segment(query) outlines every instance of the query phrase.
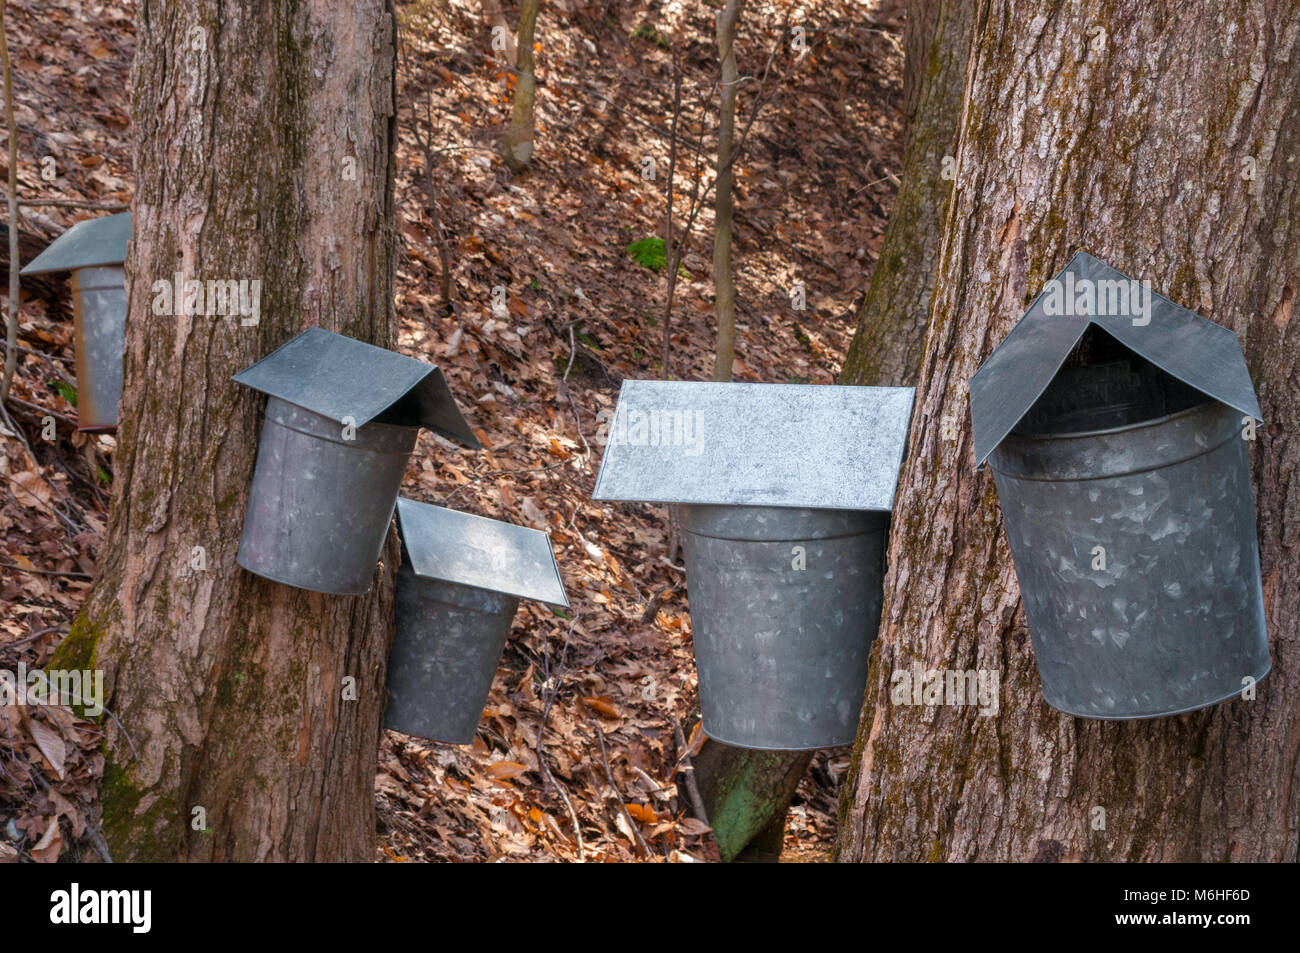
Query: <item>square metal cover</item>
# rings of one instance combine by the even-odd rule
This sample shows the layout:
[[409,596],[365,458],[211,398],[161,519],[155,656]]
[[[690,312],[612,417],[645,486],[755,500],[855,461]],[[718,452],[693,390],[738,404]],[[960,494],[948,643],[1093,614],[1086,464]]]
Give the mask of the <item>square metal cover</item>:
[[399,527],[412,570],[420,576],[568,608],[569,604],[553,553],[549,534],[533,529],[399,497],[397,504]]
[[607,442],[592,499],[887,511],[891,510],[910,421],[914,388],[893,387],[625,380],[613,418],[607,422]]
[[358,428],[373,420],[403,426],[423,426],[473,449],[481,447],[459,410],[441,371],[434,365],[317,327],[309,328],[261,360],[233,376],[234,381],[344,424],[349,417]]
[[91,267],[123,264],[127,253],[127,248],[132,235],[132,217],[130,211],[109,216],[77,222],[46,248],[21,270],[20,274],[29,275]]

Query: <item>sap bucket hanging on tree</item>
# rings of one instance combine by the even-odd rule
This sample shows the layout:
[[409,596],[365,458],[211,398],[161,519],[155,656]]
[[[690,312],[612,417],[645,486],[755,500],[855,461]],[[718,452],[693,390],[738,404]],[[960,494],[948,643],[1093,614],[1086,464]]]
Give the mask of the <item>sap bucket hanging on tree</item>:
[[421,425],[473,449],[480,447],[460,413],[440,371],[433,365],[319,328],[311,328],[234,377],[235,381],[269,395],[237,563],[251,572],[288,585],[337,595],[360,595],[369,588],[394,509],[405,467]]
[[473,739],[520,599],[531,599],[568,609],[568,603],[547,533],[411,500],[399,498],[397,512],[404,557],[396,580],[395,637],[388,665],[386,727],[435,741],[468,745]]
[[130,212],[79,222],[52,243],[21,271],[22,276],[70,270],[74,318],[74,345],[76,365],[78,430],[84,431],[114,431],[117,426],[123,376],[123,354],[127,305],[123,266],[132,232],[132,221]]
[[1228,700],[1264,676],[1270,668],[1248,457],[1259,408],[1239,343],[1233,333],[1161,297],[1090,255],[1080,252],[1047,288],[969,383],[976,462],[993,470],[1046,700],[1055,708],[1084,718],[1127,719],[1177,714]]
[[880,619],[886,530],[911,414],[913,388],[624,381],[592,498],[679,504],[703,727],[707,735],[727,744],[760,749],[811,749],[852,743],[862,702],[869,649]]

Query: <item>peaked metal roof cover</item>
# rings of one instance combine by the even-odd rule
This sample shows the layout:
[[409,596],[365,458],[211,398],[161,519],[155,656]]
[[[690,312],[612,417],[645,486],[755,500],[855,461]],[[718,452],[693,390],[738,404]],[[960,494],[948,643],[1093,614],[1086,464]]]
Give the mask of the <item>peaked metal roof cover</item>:
[[348,416],[360,427],[383,415],[383,422],[406,426],[423,426],[473,449],[481,446],[459,411],[441,371],[434,365],[314,326],[233,377],[236,382],[304,408],[342,424]]
[[128,244],[132,236],[132,217],[130,211],[109,216],[86,220],[76,223],[47,247],[19,272],[23,275],[72,270],[77,268],[123,264],[126,256]]
[[569,605],[547,533],[533,529],[399,497],[397,511],[402,538],[414,572],[419,576],[496,592],[564,607]]
[[[1235,333],[1151,291],[1149,322],[1135,326],[1133,314],[1050,315],[1045,312],[1045,299],[1052,286],[1050,281],[1014,328],[971,378],[969,388],[976,466],[980,466],[1037,401],[1089,326],[1096,325],[1128,348],[1176,378],[1216,400],[1259,420],[1262,416],[1242,350]],[[1134,280],[1086,252],[1078,252],[1055,278],[1066,290],[1082,281],[1130,281]]]
[[911,417],[914,388],[624,380],[592,499],[890,511]]

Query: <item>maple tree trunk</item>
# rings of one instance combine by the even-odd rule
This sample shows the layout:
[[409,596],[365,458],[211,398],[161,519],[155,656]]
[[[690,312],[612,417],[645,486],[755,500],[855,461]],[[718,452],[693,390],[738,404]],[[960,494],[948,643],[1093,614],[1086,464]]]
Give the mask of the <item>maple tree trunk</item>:
[[[134,237],[126,265],[129,304],[115,493],[107,547],[97,582],[54,663],[105,669],[111,708],[126,730],[105,719],[107,764],[101,793],[104,835],[116,860],[372,860],[375,841],[373,789],[391,626],[395,534],[390,536],[377,580],[366,597],[334,597],[276,584],[243,571],[235,561],[261,425],[262,395],[234,384],[229,377],[309,326],[318,325],[383,346],[394,343],[392,228],[395,16],[385,0],[309,0],[293,5],[187,1],[138,5],[132,111],[136,139]],[[261,280],[261,324],[244,327],[240,318],[154,315],[152,283],[178,272],[190,279]],[[344,701],[344,677],[356,678],[356,701]]]
[[951,187],[965,68],[973,13],[970,0],[926,0],[909,6],[905,34],[904,117],[906,132],[901,182],[868,290],[858,314],[858,325],[839,376],[838,383],[893,386],[914,384],[920,365],[937,262],[938,238]]
[[[873,656],[859,738],[841,803],[839,860],[986,860],[1273,861],[1296,860],[1300,666],[1296,539],[1300,539],[1300,395],[1300,322],[1291,319],[1300,276],[1300,120],[1300,28],[1262,0],[1169,6],[1138,0],[1061,5],[1041,0],[980,0],[975,15],[953,199],[947,213],[906,464],[896,501],[882,625]],[[1044,703],[991,474],[974,470],[966,394],[969,378],[1022,314],[1034,294],[1081,248],[1240,334],[1266,420],[1251,448],[1264,588],[1274,666],[1252,702],[1237,700],[1177,717],[1127,722],[1078,720]],[[1002,682],[999,713],[985,718],[974,708],[891,705],[891,672],[917,663],[924,669],[996,669]],[[937,240],[917,231],[910,240],[918,250]]]
[[511,119],[503,140],[503,155],[508,166],[516,173],[529,165],[534,149],[534,109],[536,93],[536,81],[534,69],[534,33],[541,0],[522,0],[517,44],[516,83]]
[[[920,113],[919,106],[927,77],[933,75],[931,68],[931,52],[944,46],[936,36],[935,27],[944,0],[908,0],[905,11],[904,34],[904,66],[902,99],[903,143],[905,148],[912,135],[911,130]],[[963,60],[958,69],[965,65]]]

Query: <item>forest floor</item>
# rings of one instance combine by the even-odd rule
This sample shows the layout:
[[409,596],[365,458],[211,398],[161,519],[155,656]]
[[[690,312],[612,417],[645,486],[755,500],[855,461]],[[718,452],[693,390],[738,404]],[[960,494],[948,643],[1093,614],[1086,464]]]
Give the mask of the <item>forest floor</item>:
[[[669,515],[664,507],[594,503],[589,498],[599,461],[601,412],[612,410],[622,378],[664,378],[666,270],[639,263],[627,246],[664,235],[676,60],[681,81],[673,199],[675,241],[713,177],[718,106],[713,4],[545,0],[537,28],[537,149],[530,169],[512,175],[498,155],[513,88],[511,57],[517,3],[420,0],[400,3],[398,195],[400,351],[440,365],[486,450],[461,452],[425,432],[408,471],[403,495],[549,531],[573,609],[563,614],[536,603],[521,607],[474,744],[449,747],[387,731],[380,752],[376,792],[382,860],[709,860],[717,851],[676,786],[682,757],[700,743],[690,626],[681,562],[669,561]],[[750,0],[739,27],[739,129],[749,128],[736,169],[737,380],[833,383],[880,245],[900,163],[901,3],[818,0],[789,9],[781,0]],[[87,592],[106,531],[114,438],[75,434],[73,344],[65,289],[33,287],[23,309],[12,425],[0,427],[0,671],[45,665]],[[134,46],[131,3],[52,0],[38,11],[9,6],[22,199],[122,204],[131,198],[130,66]],[[100,729],[64,709],[0,706],[0,859],[74,859],[95,854]],[[708,380],[713,362],[712,193],[708,191],[689,236],[667,342],[671,377]],[[829,850],[848,749],[820,751],[790,811],[784,860],[820,860]],[[44,244],[77,220],[107,212],[36,204],[23,208],[20,231]],[[41,439],[46,413],[54,418],[54,440]],[[795,40],[778,41],[787,18]]]

